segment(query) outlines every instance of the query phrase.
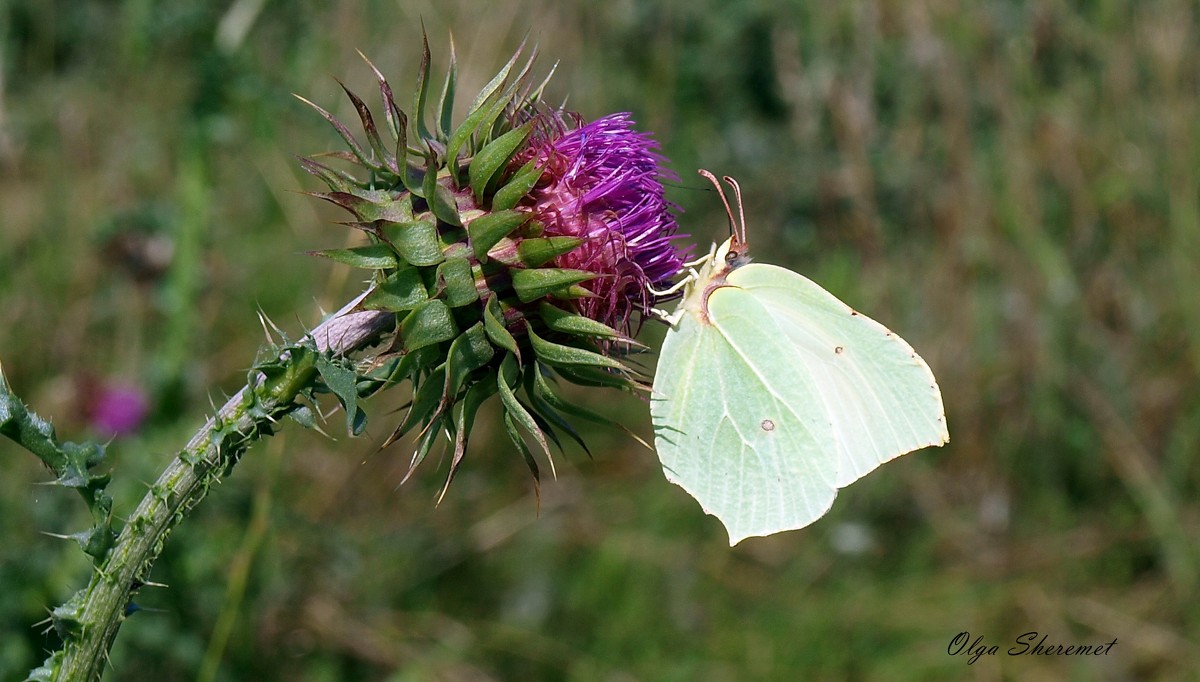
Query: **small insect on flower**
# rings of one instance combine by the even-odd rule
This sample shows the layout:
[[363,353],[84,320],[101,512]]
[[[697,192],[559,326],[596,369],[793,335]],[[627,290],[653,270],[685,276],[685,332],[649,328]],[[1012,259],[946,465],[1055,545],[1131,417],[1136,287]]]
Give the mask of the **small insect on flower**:
[[449,438],[451,453],[447,487],[460,465],[479,406],[498,395],[504,428],[537,482],[540,468],[533,453],[539,449],[553,468],[549,447],[563,435],[584,445],[567,416],[612,423],[595,413],[564,401],[551,386],[554,377],[582,385],[645,391],[645,380],[620,357],[635,344],[631,337],[658,299],[652,289],[674,278],[683,263],[672,205],[665,199],[662,180],[670,176],[651,136],[636,130],[630,114],[614,114],[589,123],[576,113],[548,107],[541,100],[546,81],[534,85],[529,79],[536,51],[518,68],[521,49],[478,95],[462,120],[455,125],[452,107],[457,76],[453,51],[440,98],[430,97],[430,54],[426,43],[413,100],[412,121],[397,105],[390,85],[375,67],[386,125],[378,126],[367,104],[347,90],[367,137],[365,145],[325,109],[311,105],[333,125],[350,149],[327,156],[351,162],[363,172],[356,176],[309,157],[301,164],[331,189],[313,195],[343,207],[356,217],[349,225],[366,234],[367,245],[315,253],[373,271],[373,288],[362,307],[395,312],[397,324],[390,344],[361,377],[368,392],[407,382],[415,389],[411,404],[384,447],[410,432],[418,435],[406,480],[443,433]]

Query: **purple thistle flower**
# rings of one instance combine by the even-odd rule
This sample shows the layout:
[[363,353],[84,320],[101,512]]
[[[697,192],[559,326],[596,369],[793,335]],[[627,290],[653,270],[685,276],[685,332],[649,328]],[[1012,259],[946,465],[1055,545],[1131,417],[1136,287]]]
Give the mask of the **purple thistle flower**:
[[637,132],[629,113],[617,113],[567,131],[560,119],[552,119],[532,147],[532,155],[547,169],[530,195],[534,216],[544,224],[546,236],[575,236],[585,240],[578,248],[555,259],[555,266],[593,272],[600,276],[582,285],[596,295],[576,301],[580,314],[628,332],[634,311],[645,317],[656,299],[645,286],[664,287],[680,270],[686,254],[674,244],[680,236],[673,213],[678,208],[665,199],[662,179],[678,179],[662,167],[665,160],[657,153],[658,145],[649,134]]
[[142,390],[127,386],[110,384],[98,387],[89,402],[89,419],[93,428],[100,432],[113,436],[125,435],[137,431],[148,413],[148,404]]

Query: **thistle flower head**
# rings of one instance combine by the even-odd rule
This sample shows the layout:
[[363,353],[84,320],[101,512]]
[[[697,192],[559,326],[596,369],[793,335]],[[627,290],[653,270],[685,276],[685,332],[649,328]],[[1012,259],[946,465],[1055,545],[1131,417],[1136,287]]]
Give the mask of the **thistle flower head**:
[[628,330],[632,315],[647,316],[652,300],[647,286],[661,287],[680,270],[684,256],[675,245],[677,228],[673,214],[674,206],[665,199],[662,179],[677,179],[661,167],[663,159],[657,152],[658,146],[650,135],[636,131],[630,114],[620,112],[534,142],[528,151],[546,170],[528,198],[533,214],[544,224],[545,234],[575,237],[583,240],[579,247],[556,258],[555,265],[597,273],[597,277],[582,285],[595,295],[579,300],[576,306],[583,315],[622,330]]
[[375,67],[386,124],[381,130],[367,104],[347,90],[366,134],[366,145],[325,109],[312,105],[344,139],[349,150],[326,155],[365,170],[357,176],[312,158],[301,159],[304,169],[324,180],[331,191],[312,194],[349,210],[356,218],[347,224],[367,234],[364,246],[315,253],[373,271],[373,289],[362,306],[396,313],[397,324],[391,343],[359,384],[369,391],[405,382],[414,388],[412,404],[384,447],[408,432],[419,433],[409,474],[445,433],[452,449],[447,486],[461,463],[476,412],[491,397],[498,396],[505,430],[537,480],[537,450],[550,459],[549,443],[560,444],[561,434],[583,444],[565,415],[608,421],[559,397],[550,380],[555,377],[583,385],[642,390],[646,384],[619,356],[637,344],[628,336],[656,301],[648,286],[661,285],[678,272],[684,255],[675,247],[676,225],[660,181],[668,175],[651,136],[636,131],[629,114],[617,114],[586,123],[578,114],[546,107],[541,100],[545,81],[535,87],[529,80],[533,56],[518,70],[519,51],[478,96],[457,125],[451,112],[457,78],[453,55],[439,98],[430,97],[430,55],[426,44],[414,96],[411,121],[396,103],[392,88]]

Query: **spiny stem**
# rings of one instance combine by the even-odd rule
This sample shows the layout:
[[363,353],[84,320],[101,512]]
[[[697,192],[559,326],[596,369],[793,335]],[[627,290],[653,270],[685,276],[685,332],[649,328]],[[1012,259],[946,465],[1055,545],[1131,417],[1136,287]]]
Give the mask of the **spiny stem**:
[[[64,615],[73,619],[72,635],[65,638],[64,647],[30,675],[30,679],[75,680],[99,680],[103,671],[109,649],[125,616],[132,589],[140,581],[145,581],[169,534],[205,496],[211,484],[228,474],[242,453],[257,439],[274,431],[274,419],[293,407],[297,395],[314,382],[317,372],[309,353],[289,362],[284,374],[269,381],[258,372],[239,393],[232,397],[194,436],[149,489],[117,539],[105,562],[96,570],[80,601],[73,600],[59,609],[69,609]],[[309,334],[318,350],[344,354],[374,343],[393,326],[394,315],[382,311],[352,312],[365,295],[361,295]]]

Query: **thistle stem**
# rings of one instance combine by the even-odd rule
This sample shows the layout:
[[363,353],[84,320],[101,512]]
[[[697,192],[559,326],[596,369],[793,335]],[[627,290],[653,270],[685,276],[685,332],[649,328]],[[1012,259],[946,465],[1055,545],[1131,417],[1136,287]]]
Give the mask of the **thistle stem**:
[[[132,590],[149,575],[153,563],[160,554],[168,535],[205,496],[212,484],[229,473],[243,452],[257,439],[274,431],[275,419],[292,408],[299,393],[314,382],[318,374],[310,359],[294,361],[289,357],[280,357],[288,361],[284,373],[268,381],[258,372],[192,438],[149,489],[119,535],[105,562],[94,572],[87,588],[55,612],[56,619],[63,615],[73,625],[62,649],[31,674],[31,679],[76,680],[100,680],[112,642],[126,616]],[[366,294],[362,294],[309,334],[318,350],[346,354],[374,343],[393,326],[394,315],[386,312],[351,312]],[[221,431],[238,437],[218,437]]]

